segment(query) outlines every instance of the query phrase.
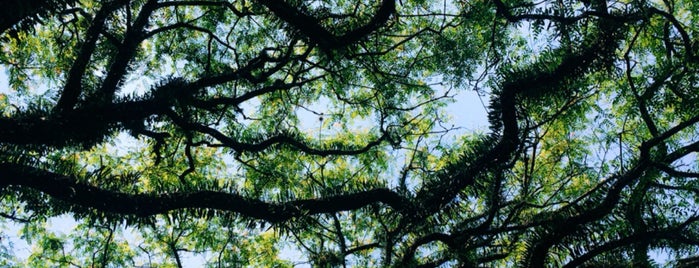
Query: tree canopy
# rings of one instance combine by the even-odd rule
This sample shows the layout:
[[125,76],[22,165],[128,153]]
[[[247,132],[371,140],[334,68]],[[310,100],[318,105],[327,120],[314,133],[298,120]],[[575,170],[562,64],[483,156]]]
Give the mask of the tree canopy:
[[[653,256],[662,253],[674,266],[690,266],[699,250],[699,167],[696,155],[699,148],[699,5],[692,0],[618,1],[590,0],[397,1],[207,0],[7,0],[0,16],[0,60],[9,88],[0,90],[0,214],[3,224],[20,224],[21,237],[33,247],[26,258],[15,257],[6,238],[0,246],[0,264],[10,266],[53,267],[186,267],[188,256],[198,256],[208,267],[496,267],[657,266]],[[452,118],[474,116],[455,96],[476,91],[486,102],[489,130],[465,129]],[[47,225],[56,216],[77,221],[71,232],[57,232]]]

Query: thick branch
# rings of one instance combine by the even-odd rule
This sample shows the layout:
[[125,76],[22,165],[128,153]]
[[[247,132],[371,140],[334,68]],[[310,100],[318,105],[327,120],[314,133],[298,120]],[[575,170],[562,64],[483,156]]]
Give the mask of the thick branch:
[[[567,263],[564,267],[579,267],[595,257],[601,254],[612,251],[618,248],[628,246],[637,243],[659,240],[680,240],[682,231],[681,228],[669,228],[662,230],[636,233],[626,237],[611,241],[599,246],[576,258]],[[692,222],[696,221],[696,218],[692,218],[687,222]]]
[[384,25],[395,11],[395,0],[383,0],[379,8],[376,13],[368,23],[339,36],[335,35],[319,24],[316,18],[301,12],[296,8],[285,1],[259,0],[259,2],[270,10],[279,18],[295,28],[305,35],[322,48],[329,50],[342,48],[354,43],[375,31]]
[[107,2],[96,14],[90,26],[85,34],[86,38],[81,47],[77,57],[73,63],[68,73],[67,79],[64,87],[55,109],[60,112],[71,110],[77,102],[79,97],[83,90],[82,85],[82,80],[85,72],[96,47],[96,44],[103,29],[107,16],[121,5],[116,2]]
[[84,146],[91,146],[100,141],[107,136],[127,125],[131,125],[135,123],[142,123],[144,119],[152,115],[159,114],[170,106],[170,100],[158,98],[126,102],[99,106],[83,107],[58,115],[49,115],[39,114],[8,117],[0,117],[0,143],[8,143],[20,145],[32,145],[61,147],[70,144],[80,144]]
[[2,2],[3,7],[0,12],[0,34],[10,28],[24,22],[37,20],[37,18],[44,16],[53,12],[59,11],[63,6],[73,4],[76,0],[11,0]]
[[477,178],[493,170],[501,170],[510,160],[519,147],[520,141],[520,132],[518,120],[517,103],[520,98],[533,99],[559,94],[564,94],[570,83],[583,76],[597,66],[607,64],[601,61],[611,56],[617,46],[616,28],[605,29],[599,36],[591,36],[589,44],[575,54],[565,55],[560,64],[553,69],[540,68],[535,64],[528,69],[505,78],[500,90],[491,105],[491,123],[496,129],[487,142],[497,142],[472,161],[453,164],[455,168],[451,176],[446,176],[424,188],[418,195],[418,200],[425,205],[428,211],[442,207],[453,200],[459,192],[468,186],[473,184]]
[[134,215],[140,217],[145,217],[182,209],[212,209],[237,213],[245,217],[262,220],[273,223],[285,221],[296,217],[353,210],[359,209],[368,205],[381,203],[389,206],[398,211],[405,211],[409,205],[408,201],[396,193],[384,188],[375,189],[366,191],[316,199],[297,200],[280,203],[269,203],[231,193],[208,191],[184,192],[171,193],[131,194],[107,190],[83,183],[77,182],[75,178],[58,174],[28,166],[8,163],[0,163],[0,185],[12,185],[29,188],[42,192],[62,201],[111,213]]

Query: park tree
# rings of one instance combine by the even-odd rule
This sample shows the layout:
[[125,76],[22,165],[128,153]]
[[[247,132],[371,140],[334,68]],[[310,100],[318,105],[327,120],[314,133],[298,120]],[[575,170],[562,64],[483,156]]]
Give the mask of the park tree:
[[[0,263],[7,266],[58,267],[184,267],[189,265],[213,267],[524,267],[644,267],[660,265],[653,256],[662,255],[668,265],[691,266],[699,249],[699,167],[696,156],[699,149],[699,58],[698,54],[699,5],[691,0],[615,1],[593,0],[394,1],[208,0],[31,0],[7,0],[0,12],[0,63],[5,74],[0,81],[0,139],[0,214],[3,226],[20,226],[20,237],[32,247],[25,257],[16,257],[6,228],[0,244]],[[459,120],[479,116],[460,102],[469,91],[484,101],[489,129],[464,128]],[[48,226],[57,217],[74,225],[61,233]]]

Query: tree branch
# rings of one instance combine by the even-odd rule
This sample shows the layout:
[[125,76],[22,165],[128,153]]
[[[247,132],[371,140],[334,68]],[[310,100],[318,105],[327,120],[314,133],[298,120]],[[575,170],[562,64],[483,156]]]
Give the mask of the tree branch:
[[258,0],[258,2],[265,6],[279,18],[298,30],[322,48],[327,50],[340,49],[356,42],[383,26],[396,11],[395,0],[383,0],[380,6],[375,14],[369,22],[342,35],[335,35],[319,24],[316,18],[301,12],[295,7],[285,1],[267,0]]
[[286,221],[293,218],[344,211],[355,210],[373,204],[382,203],[398,211],[404,212],[409,211],[409,201],[393,191],[383,188],[379,188],[360,192],[314,199],[297,200],[278,203],[270,203],[232,193],[205,191],[166,193],[131,194],[109,190],[78,182],[75,178],[28,166],[9,163],[0,163],[0,185],[12,185],[29,188],[42,192],[60,200],[80,206],[87,207],[110,213],[134,215],[138,217],[145,217],[167,213],[171,211],[183,209],[212,209],[233,212],[249,218],[275,223]]

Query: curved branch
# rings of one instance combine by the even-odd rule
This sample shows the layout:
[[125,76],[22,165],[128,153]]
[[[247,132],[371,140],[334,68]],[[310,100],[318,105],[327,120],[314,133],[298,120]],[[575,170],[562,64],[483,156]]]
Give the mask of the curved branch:
[[0,185],[12,185],[29,188],[42,192],[60,200],[80,206],[92,208],[104,212],[133,215],[143,217],[167,213],[171,211],[183,209],[212,209],[237,213],[246,217],[274,223],[282,222],[294,218],[318,214],[332,213],[359,209],[368,205],[381,203],[401,212],[409,211],[409,201],[395,192],[385,188],[379,188],[360,192],[314,199],[307,199],[290,201],[279,203],[270,203],[232,193],[205,191],[166,193],[131,194],[107,190],[83,183],[77,182],[75,178],[28,166],[9,163],[0,163]]
[[269,137],[255,143],[241,142],[230,137],[222,133],[218,130],[201,124],[189,122],[175,113],[173,110],[166,113],[177,126],[187,130],[196,131],[210,136],[217,140],[224,146],[240,152],[259,152],[278,144],[285,144],[290,145],[308,154],[321,156],[338,155],[357,155],[366,152],[379,145],[384,141],[389,139],[389,133],[384,131],[383,135],[374,140],[367,143],[363,147],[353,148],[321,149],[313,148],[292,134],[284,133]]
[[611,27],[605,28],[603,32],[590,38],[588,45],[576,53],[564,56],[560,64],[553,69],[533,65],[531,70],[527,70],[505,77],[505,81],[501,83],[500,90],[492,101],[490,118],[495,130],[486,144],[494,140],[495,144],[471,154],[482,153],[470,161],[461,160],[460,163],[453,163],[454,169],[451,176],[445,176],[424,188],[417,196],[420,203],[425,205],[426,211],[431,211],[438,209],[452,201],[462,189],[473,184],[478,177],[494,169],[501,168],[511,160],[512,156],[518,149],[520,145],[520,131],[519,127],[517,105],[519,98],[537,99],[543,96],[555,94],[566,94],[558,91],[564,90],[569,83],[578,79],[597,66],[610,63],[599,62],[613,54],[618,44],[616,32],[621,25],[609,23]]
[[436,241],[440,241],[450,247],[455,246],[456,242],[452,236],[448,234],[440,233],[431,233],[427,235],[422,237],[421,237],[414,241],[414,243],[409,246],[406,253],[403,257],[403,264],[406,265],[412,261],[415,254],[420,246]]
[[657,14],[667,19],[680,34],[682,37],[683,43],[685,47],[685,51],[687,59],[689,59],[693,61],[696,60],[694,56],[694,51],[691,39],[681,23],[671,14],[667,12],[658,9],[654,7],[652,7],[649,9],[652,14]]
[[[611,241],[599,246],[572,260],[563,266],[564,268],[571,267],[579,267],[588,261],[599,255],[613,250],[622,247],[646,241],[651,241],[659,239],[668,240],[676,239],[680,240],[681,236],[681,228],[669,228],[664,230],[641,232],[616,240]],[[683,225],[685,225],[689,222],[693,222],[697,220],[696,218],[692,218]]]
[[276,83],[270,86],[266,86],[253,90],[244,93],[239,96],[233,97],[217,97],[205,100],[193,100],[193,106],[201,108],[209,108],[221,105],[228,105],[237,106],[248,100],[270,93],[289,89],[302,86],[306,84],[323,78],[325,76],[316,76],[311,78],[288,83]]
[[342,35],[338,36],[332,33],[318,23],[316,18],[298,11],[298,9],[285,1],[269,0],[258,0],[258,2],[266,7],[271,11],[279,18],[295,28],[305,35],[322,48],[327,50],[340,49],[356,42],[383,26],[387,22],[391,15],[395,13],[396,9],[395,0],[383,0],[380,6],[370,21],[366,24],[360,27],[354,29]]

